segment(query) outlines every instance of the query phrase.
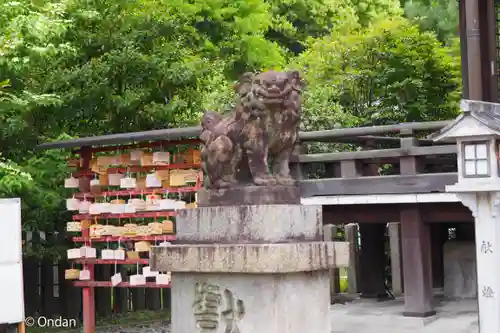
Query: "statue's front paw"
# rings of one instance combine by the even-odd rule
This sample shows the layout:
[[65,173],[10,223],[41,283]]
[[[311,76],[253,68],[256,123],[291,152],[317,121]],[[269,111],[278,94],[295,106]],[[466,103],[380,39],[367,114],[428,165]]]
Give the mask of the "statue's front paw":
[[275,176],[277,177],[275,177],[277,183],[284,186],[295,186],[297,182],[296,181],[296,180],[290,177]]
[[222,189],[229,188],[232,184],[230,182],[220,179],[222,180],[218,180],[213,183],[213,188]]
[[238,180],[232,175],[230,176],[226,176],[222,178],[222,181],[225,182],[229,183],[231,185],[237,184],[238,182]]
[[276,183],[277,183],[275,179],[270,177],[263,176],[261,177],[255,177],[254,180],[254,184],[258,186],[269,186],[276,185]]

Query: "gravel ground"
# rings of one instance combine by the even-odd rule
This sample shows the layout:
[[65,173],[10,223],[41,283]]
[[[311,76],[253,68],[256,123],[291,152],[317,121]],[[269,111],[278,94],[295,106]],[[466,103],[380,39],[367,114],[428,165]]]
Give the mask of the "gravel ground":
[[[436,300],[438,315],[427,318],[408,318],[401,315],[404,304],[402,297],[392,301],[382,302],[377,302],[366,300],[360,300],[343,305],[339,304],[333,305],[331,314],[332,328],[332,333],[441,333],[447,331],[455,333],[478,333],[477,300],[468,300],[452,301]],[[125,323],[118,325],[101,326],[96,329],[96,333],[171,333],[170,321],[146,320],[139,324]],[[56,333],[79,333],[83,331],[78,329],[70,331],[59,331]],[[32,333],[47,333],[47,330],[37,330]]]
[[150,324],[144,325],[127,325],[124,327],[117,325],[110,326],[106,327],[100,327],[96,329],[96,333],[170,333],[170,321],[161,321],[163,322],[158,322]]

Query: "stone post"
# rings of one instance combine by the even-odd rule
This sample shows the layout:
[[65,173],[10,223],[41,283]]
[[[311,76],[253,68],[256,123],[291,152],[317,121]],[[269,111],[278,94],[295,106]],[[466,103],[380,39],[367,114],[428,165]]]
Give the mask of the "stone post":
[[[278,333],[331,333],[329,278],[328,270],[333,267],[348,266],[348,242],[322,241],[322,206],[301,206],[298,188],[248,186],[239,189],[219,190],[224,205],[212,206],[205,203],[216,200],[206,196],[205,190],[199,191],[199,208],[180,210],[176,220],[178,244],[167,247],[153,247],[151,251],[151,264],[153,271],[172,271],[172,333],[201,332],[219,333],[232,332],[251,333],[255,332]],[[290,192],[285,197],[297,199],[294,204],[268,204],[283,195],[275,194],[280,191]],[[245,204],[227,204],[232,200],[236,201],[244,195]],[[253,201],[260,204],[246,204]]]
[[[330,293],[331,297],[340,293],[341,292],[340,287],[340,272],[338,268],[329,268],[329,277]],[[335,240],[336,235],[337,231],[337,226],[330,224],[323,226],[323,241],[331,241]],[[333,297],[332,300],[333,302]]]
[[400,222],[395,222],[393,223],[388,223],[388,228],[390,247],[391,272],[392,280],[392,291],[395,296],[402,295],[403,291],[403,281],[402,266],[401,243],[401,239]]
[[463,204],[470,209],[475,220],[477,271],[478,299],[479,311],[479,323],[480,333],[500,332],[500,287],[500,192],[493,191],[489,192],[464,192],[456,194]]
[[349,264],[347,273],[348,279],[348,294],[354,294],[359,292],[359,239],[358,232],[359,232],[357,224],[352,223],[345,225],[345,239],[349,244]]

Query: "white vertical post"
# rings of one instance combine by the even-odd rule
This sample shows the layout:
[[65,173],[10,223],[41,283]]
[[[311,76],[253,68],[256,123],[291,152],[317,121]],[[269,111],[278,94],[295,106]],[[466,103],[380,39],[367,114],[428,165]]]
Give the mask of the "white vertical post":
[[480,327],[480,333],[495,332],[500,332],[500,224],[500,220],[497,216],[496,211],[499,207],[488,207],[494,199],[494,193],[477,193],[478,207],[478,216],[475,224],[478,284],[479,319]]
[[479,312],[479,333],[500,332],[500,200],[500,192],[479,192],[477,193],[461,193],[457,194],[461,201],[471,210],[475,220],[476,245],[477,267],[478,298]]

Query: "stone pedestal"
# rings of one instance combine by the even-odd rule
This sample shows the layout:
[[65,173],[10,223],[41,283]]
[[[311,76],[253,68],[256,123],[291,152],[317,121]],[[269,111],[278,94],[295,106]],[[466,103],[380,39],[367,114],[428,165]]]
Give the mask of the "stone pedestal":
[[328,268],[348,265],[348,242],[321,242],[322,210],[321,206],[279,205],[205,207],[180,211],[177,220],[177,236],[179,245],[167,247],[153,247],[151,251],[151,265],[153,270],[172,272],[172,333],[200,332],[220,333],[255,332],[278,333],[301,333],[306,332],[331,333],[329,313],[330,304]]
[[296,186],[282,186],[278,185],[273,187],[261,186],[248,186],[223,189],[200,189],[197,194],[197,201],[198,207],[215,206],[251,205],[288,204],[295,204],[299,205],[301,201],[300,187]]

